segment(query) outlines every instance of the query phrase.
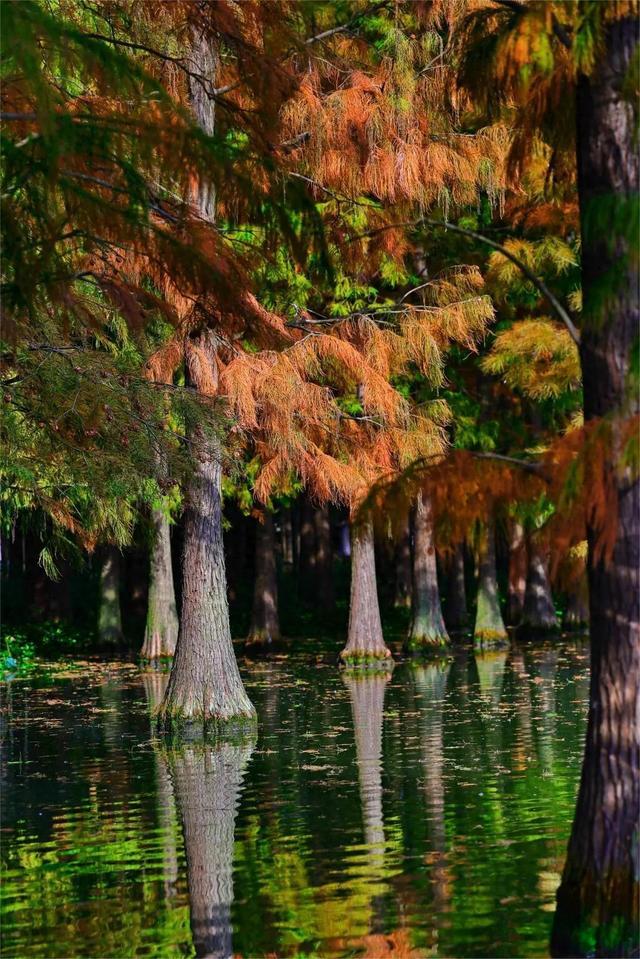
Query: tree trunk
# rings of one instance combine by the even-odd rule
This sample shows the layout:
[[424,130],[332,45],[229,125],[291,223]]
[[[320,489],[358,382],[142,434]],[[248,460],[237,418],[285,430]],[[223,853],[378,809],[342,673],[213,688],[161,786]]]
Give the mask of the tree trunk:
[[183,723],[199,725],[205,731],[216,731],[229,722],[255,720],[255,712],[242,683],[233,648],[229,620],[222,529],[221,473],[221,454],[210,437],[204,437],[201,427],[194,429],[195,447],[198,451],[187,493],[187,503],[184,516],[184,536],[182,608],[179,634],[170,678],[161,712],[165,727],[174,727]]
[[150,569],[146,627],[144,641],[140,658],[151,662],[165,658],[170,658],[174,655],[179,625],[176,606],[171,554],[169,522],[162,510],[153,509],[152,514],[152,523],[154,531],[154,539],[150,551]]
[[[159,718],[163,729],[179,730],[186,725],[190,731],[204,734],[221,732],[223,726],[255,724],[255,711],[244,689],[233,649],[229,619],[223,537],[221,482],[222,471],[220,442],[199,424],[190,427],[194,459],[193,471],[187,491],[184,527],[182,605],[181,622],[171,675]],[[212,331],[199,329],[186,342],[187,378],[199,391],[211,396],[217,391],[216,341]],[[194,72],[215,84],[216,56],[207,38],[194,31],[190,61]],[[191,105],[199,125],[210,136],[214,127],[214,105],[200,81],[192,80],[190,84]],[[214,222],[215,198],[210,184],[200,182],[194,199],[204,220]]]
[[105,550],[101,568],[100,577],[99,611],[98,616],[98,636],[101,644],[113,646],[122,644],[123,640],[120,598],[120,554],[116,547],[108,546]]
[[476,618],[474,630],[474,647],[479,648],[492,648],[508,645],[508,637],[501,614],[496,571],[495,548],[495,535],[493,521],[489,521],[485,528],[480,549],[478,589]]
[[567,598],[567,603],[563,623],[564,628],[568,631],[585,632],[589,624],[589,610],[588,589],[586,573],[577,583],[573,584]]
[[283,563],[286,567],[293,568],[294,564],[294,537],[291,507],[282,507],[280,514],[281,538],[282,559]]
[[302,500],[301,509],[299,539],[300,537],[299,568],[300,594],[305,600],[312,600],[314,595],[316,554],[315,541],[315,523],[313,507],[305,494]]
[[316,583],[314,597],[316,606],[324,613],[332,611],[335,603],[333,576],[333,565],[330,522],[328,509],[325,505],[317,508],[314,513],[315,551],[315,567]]
[[[616,502],[610,518],[615,525],[615,542],[611,556],[605,561],[596,551],[597,533],[591,513],[587,514],[588,566],[591,648],[591,674],[585,754],[574,822],[553,925],[551,949],[554,956],[630,956],[637,947],[639,919],[638,860],[638,811],[640,807],[640,584],[640,483],[629,467],[621,468],[618,448],[606,468]],[[590,77],[579,76],[577,100],[578,136],[578,179],[582,235],[582,282],[584,306],[580,351],[583,377],[585,422],[607,415],[616,436],[621,418],[638,412],[638,392],[631,382],[632,355],[640,320],[637,250],[637,198],[640,182],[636,132],[635,106],[624,87],[638,53],[638,25],[632,12],[626,18],[606,23]]]
[[264,508],[261,512],[261,518],[256,523],[254,589],[251,627],[247,642],[256,646],[267,647],[280,639],[280,632],[278,612],[278,591],[275,549],[275,536],[273,514]]
[[378,601],[375,568],[375,553],[373,525],[370,518],[352,530],[352,563],[348,636],[347,644],[340,655],[342,660],[350,666],[383,664],[390,661],[391,654],[384,641]]
[[439,593],[436,557],[433,535],[433,525],[431,505],[427,498],[419,495],[415,516],[413,562],[412,620],[406,645],[407,650],[411,652],[446,647],[450,641],[444,622]]
[[466,627],[468,620],[466,593],[465,573],[464,544],[458,543],[450,560],[447,581],[447,600],[445,608],[445,622],[449,629],[460,630]]
[[514,520],[511,526],[511,532],[509,546],[508,593],[507,604],[507,618],[510,625],[518,625],[523,613],[527,576],[527,560],[526,543],[523,526],[520,522]]
[[407,515],[402,534],[396,545],[395,552],[395,589],[394,604],[396,608],[410,608],[412,600],[412,571],[411,536],[409,516]]
[[528,570],[524,604],[521,622],[521,628],[523,632],[531,632],[544,633],[558,631],[559,625],[556,614],[547,571],[547,561],[539,544],[534,537],[529,540],[528,559]]
[[233,866],[235,821],[245,772],[254,744],[249,741],[239,745],[226,744],[216,747],[188,747],[169,754],[169,763],[183,829],[192,936],[196,956],[208,959],[233,959],[231,909],[234,897],[233,884]]

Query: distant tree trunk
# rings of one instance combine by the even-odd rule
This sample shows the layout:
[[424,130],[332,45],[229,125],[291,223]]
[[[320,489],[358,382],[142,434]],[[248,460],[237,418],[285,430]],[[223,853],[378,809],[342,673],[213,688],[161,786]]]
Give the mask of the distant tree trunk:
[[445,608],[445,621],[447,626],[453,630],[463,629],[467,624],[468,618],[465,577],[464,545],[458,542],[450,560],[447,581],[447,602]]
[[583,378],[585,423],[607,416],[616,440],[606,471],[617,502],[610,515],[616,529],[612,555],[606,559],[597,553],[598,531],[591,513],[587,517],[591,652],[591,678],[585,751],[576,811],[552,931],[551,951],[554,956],[629,956],[637,953],[639,918],[638,859],[638,811],[640,807],[640,723],[637,716],[640,699],[640,484],[631,467],[621,468],[618,418],[637,414],[639,405],[632,367],[640,317],[637,247],[637,199],[640,186],[640,157],[637,150],[636,109],[627,85],[639,50],[637,16],[632,10],[626,17],[603,22],[604,41],[596,48],[592,72],[578,77],[577,116],[578,187],[581,213],[583,314],[580,349]]
[[589,624],[589,611],[588,586],[585,573],[580,581],[572,585],[567,597],[567,603],[563,623],[564,628],[569,631],[586,631]]
[[474,646],[478,648],[488,648],[508,645],[508,637],[502,617],[500,606],[496,570],[495,547],[495,535],[493,521],[489,520],[484,530],[480,549],[478,586],[476,618],[474,632]]
[[352,560],[348,638],[346,646],[340,654],[342,660],[349,665],[369,665],[390,660],[391,654],[384,641],[379,608],[376,581],[374,536],[372,520],[368,519],[352,529]]
[[510,625],[517,625],[521,619],[524,605],[527,575],[527,562],[526,543],[523,526],[515,519],[511,526],[511,532],[509,546],[508,594],[507,605],[507,618]]
[[349,524],[345,520],[340,527],[340,554],[342,558],[351,558],[351,541]]
[[449,637],[444,623],[439,592],[436,556],[433,535],[433,524],[431,504],[427,498],[420,494],[415,513],[413,563],[412,617],[406,647],[409,652],[445,647],[449,644]]
[[178,632],[178,624],[172,566],[169,522],[163,511],[154,509],[152,513],[152,524],[154,532],[154,538],[150,548],[150,569],[146,627],[141,656],[143,660],[152,661],[164,658],[170,658],[174,655]]
[[121,567],[120,554],[116,547],[110,546],[105,548],[100,575],[99,611],[98,618],[98,634],[100,643],[106,645],[120,645],[123,641],[120,596],[120,571]]
[[195,956],[204,959],[233,959],[231,909],[234,897],[233,882],[233,865],[235,822],[246,767],[254,745],[250,741],[239,745],[226,744],[216,747],[185,747],[179,751],[169,753],[170,770],[182,822],[190,909],[190,920]]
[[547,570],[547,562],[540,545],[533,536],[529,542],[527,579],[524,604],[521,622],[522,631],[549,632],[558,630],[559,626],[555,611]]
[[299,575],[301,596],[307,600],[312,600],[314,595],[316,564],[315,527],[314,509],[306,494],[301,501],[300,532]]
[[[220,444],[198,423],[190,427],[194,453],[193,471],[187,488],[184,527],[182,603],[180,629],[170,678],[159,717],[161,728],[178,732],[185,725],[204,734],[220,731],[221,726],[255,724],[255,711],[245,691],[237,665],[230,630],[223,537],[221,483],[222,469]],[[216,341],[214,331],[199,327],[185,340],[188,381],[208,395],[215,394],[217,387]],[[192,71],[214,84],[218,57],[207,36],[194,28],[190,60]],[[198,124],[206,134],[212,135],[214,127],[214,104],[199,78],[189,84],[191,105]],[[200,181],[194,199],[202,219],[212,223],[215,216],[215,196],[211,184]]]
[[324,613],[332,611],[335,601],[333,574],[333,563],[329,512],[326,506],[316,508],[314,515],[315,547],[315,571],[316,575],[315,604]]
[[280,512],[281,541],[282,559],[284,566],[291,568],[294,566],[294,537],[291,507],[283,507]]
[[225,508],[225,516],[230,526],[224,531],[224,543],[227,574],[227,591],[229,602],[233,604],[237,601],[242,593],[241,585],[246,574],[247,558],[247,528],[249,521],[239,508],[227,504]]
[[260,518],[256,523],[254,587],[252,617],[251,626],[247,642],[252,645],[267,647],[280,639],[280,630],[278,612],[278,593],[274,522],[272,513],[266,509],[262,509]]
[[396,544],[395,553],[395,589],[394,604],[396,608],[410,608],[412,593],[412,570],[411,537],[409,518],[408,514],[401,535]]

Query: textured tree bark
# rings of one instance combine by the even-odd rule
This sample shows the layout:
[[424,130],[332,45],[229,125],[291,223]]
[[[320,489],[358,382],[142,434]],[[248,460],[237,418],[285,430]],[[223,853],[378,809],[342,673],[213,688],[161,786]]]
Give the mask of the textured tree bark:
[[347,644],[340,655],[343,661],[352,666],[370,666],[390,663],[391,653],[384,641],[378,601],[375,568],[375,555],[373,526],[370,519],[352,529],[351,543],[352,547],[352,563],[348,636]]
[[460,630],[466,627],[468,620],[468,615],[466,594],[464,548],[463,543],[458,543],[450,560],[447,579],[447,600],[445,608],[445,622],[449,629]]
[[480,549],[479,568],[479,575],[476,618],[474,630],[474,647],[479,648],[493,648],[508,645],[508,637],[501,614],[496,571],[495,548],[495,535],[493,521],[491,520],[486,524]]
[[331,530],[328,507],[320,506],[314,512],[315,554],[315,582],[314,601],[319,610],[326,613],[331,611],[335,604],[335,598],[333,576],[333,561],[331,539]]
[[536,541],[535,537],[531,537],[529,541],[528,556],[528,570],[524,604],[521,621],[521,629],[525,632],[547,633],[557,631],[559,627],[554,605],[547,569],[547,562],[543,550]]
[[217,747],[185,747],[181,750],[169,753],[169,764],[183,830],[190,909],[190,921],[195,955],[204,959],[233,959],[231,908],[234,896],[233,883],[233,862],[235,823],[245,770],[255,743],[250,740],[240,745],[225,744]]
[[[615,546],[608,562],[596,553],[597,529],[587,524],[591,651],[591,677],[585,751],[576,811],[554,918],[551,946],[553,956],[631,956],[637,948],[639,919],[638,851],[640,790],[640,483],[631,470],[611,461],[608,478],[615,493]],[[579,76],[577,99],[578,186],[581,212],[583,313],[580,350],[583,377],[585,421],[608,416],[617,437],[620,418],[638,412],[638,390],[631,380],[632,351],[637,340],[640,314],[637,250],[640,157],[637,149],[635,105],[623,87],[638,53],[637,16],[631,15],[604,25],[604,39],[597,51],[591,76]]]
[[176,606],[171,554],[169,522],[162,510],[153,509],[152,514],[152,521],[154,536],[150,551],[150,569],[145,636],[141,652],[141,659],[151,662],[174,656],[179,624]]
[[421,495],[418,500],[415,516],[414,535],[413,566],[412,618],[406,645],[407,651],[414,652],[445,647],[449,644],[449,638],[444,622],[439,593],[436,556],[433,535],[433,523],[431,506],[427,498]]
[[178,730],[185,723],[194,734],[198,725],[202,733],[217,732],[230,722],[255,722],[255,712],[243,686],[234,652],[230,630],[222,530],[221,453],[214,440],[203,435],[201,427],[196,427],[193,437],[197,439],[194,471],[188,488],[184,522],[182,609],[179,634],[170,678],[160,715],[161,724],[165,729]]
[[98,621],[98,634],[100,643],[106,645],[118,645],[123,642],[123,638],[120,599],[120,573],[121,565],[119,552],[115,546],[106,546],[104,553],[100,575],[100,591]]
[[508,593],[507,606],[507,618],[510,625],[518,625],[523,614],[527,576],[527,558],[526,543],[523,526],[515,519],[511,526],[509,548]]
[[395,554],[395,572],[396,570],[394,604],[396,608],[410,608],[412,600],[412,569],[411,536],[409,516],[407,515],[402,534],[396,545]]
[[256,523],[254,590],[251,626],[247,642],[252,645],[266,648],[280,639],[280,631],[278,611],[278,595],[277,572],[275,549],[275,534],[273,516],[268,510],[262,509],[260,518]]
[[[193,473],[186,494],[184,530],[181,622],[170,679],[159,715],[160,727],[168,731],[202,735],[219,734],[225,728],[255,724],[255,711],[245,691],[237,665],[230,630],[223,537],[221,484],[222,468],[219,441],[198,423],[189,428],[194,454]],[[216,341],[214,332],[205,328],[193,332],[185,343],[188,379],[202,393],[213,396],[217,389]],[[214,85],[218,57],[206,37],[195,31],[192,38],[191,60],[193,71]],[[214,131],[214,103],[199,81],[194,80],[189,83],[191,105],[199,125],[208,135]],[[215,214],[215,196],[210,183],[199,182],[194,200],[203,219],[213,222]]]

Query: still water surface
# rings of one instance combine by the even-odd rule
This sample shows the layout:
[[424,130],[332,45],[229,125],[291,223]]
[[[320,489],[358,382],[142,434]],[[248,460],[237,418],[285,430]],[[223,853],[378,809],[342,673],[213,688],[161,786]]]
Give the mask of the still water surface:
[[246,664],[243,674],[261,721],[257,744],[169,750],[153,737],[148,711],[161,695],[166,677],[125,664],[87,664],[76,672],[61,668],[40,680],[14,682],[4,687],[2,955],[9,957],[332,957],[544,957],[580,769],[588,683],[588,654],[582,645],[555,645],[480,657],[462,652],[443,664],[398,665],[390,678],[348,679],[326,658],[303,649],[263,664]]

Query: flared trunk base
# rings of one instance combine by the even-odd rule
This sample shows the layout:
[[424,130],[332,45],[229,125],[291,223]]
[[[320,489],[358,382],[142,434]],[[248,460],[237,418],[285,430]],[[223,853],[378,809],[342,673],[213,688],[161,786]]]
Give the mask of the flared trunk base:
[[504,629],[494,629],[484,628],[474,632],[473,641],[474,648],[483,650],[492,649],[501,649],[508,648],[510,644],[509,636]]
[[349,669],[381,669],[385,670],[393,668],[394,662],[390,650],[385,647],[381,649],[363,650],[351,650],[347,647],[339,654],[340,664]]

